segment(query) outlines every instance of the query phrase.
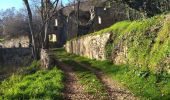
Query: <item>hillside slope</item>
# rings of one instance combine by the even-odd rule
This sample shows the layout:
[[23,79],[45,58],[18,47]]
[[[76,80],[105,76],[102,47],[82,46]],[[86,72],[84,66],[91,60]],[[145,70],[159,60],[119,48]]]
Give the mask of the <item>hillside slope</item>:
[[170,14],[166,14],[168,15],[161,15],[157,16],[147,19],[143,19],[135,21],[125,21],[117,23],[110,27],[100,31],[92,34],[86,35],[82,37],[71,40],[66,43],[66,50],[71,53],[73,53],[90,58],[101,60],[109,60],[116,64],[129,64],[129,65],[141,68],[145,70],[149,70],[153,72],[160,73],[164,72],[165,71],[169,73],[170,73]]

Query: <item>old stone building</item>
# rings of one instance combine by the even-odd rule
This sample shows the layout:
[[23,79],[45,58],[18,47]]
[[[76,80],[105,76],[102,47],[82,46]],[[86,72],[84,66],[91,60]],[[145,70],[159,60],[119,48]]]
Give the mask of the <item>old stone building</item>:
[[[77,36],[85,35],[86,34],[100,30],[104,28],[106,28],[119,21],[126,20],[132,20],[141,18],[141,17],[145,15],[131,8],[127,5],[125,4],[114,0],[111,2],[107,0],[96,0],[96,2],[92,2],[93,0],[91,1],[80,2],[80,7],[79,16],[77,14],[77,4],[70,5],[60,9],[57,14],[56,19],[58,20],[57,23],[58,24],[57,27],[55,27],[57,37],[58,45],[59,46],[63,46],[61,45],[65,44],[66,40],[69,40]],[[78,18],[78,16],[79,17],[79,21]]]

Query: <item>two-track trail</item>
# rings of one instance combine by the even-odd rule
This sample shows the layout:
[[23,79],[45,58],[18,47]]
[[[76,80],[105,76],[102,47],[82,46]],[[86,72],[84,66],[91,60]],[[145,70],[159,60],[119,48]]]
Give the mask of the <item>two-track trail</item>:
[[[98,70],[87,64],[85,64],[75,60],[74,61],[72,57],[68,57],[67,59],[67,55],[61,56],[62,52],[60,54],[60,51],[56,51],[58,55],[57,54],[56,59],[55,61],[57,66],[63,71],[65,75],[65,79],[64,81],[65,85],[65,89],[63,93],[63,96],[65,100],[138,100],[138,98],[133,95],[128,89],[123,86],[119,84],[111,78],[104,74],[102,71]],[[103,89],[96,89],[96,93],[88,93],[84,91],[86,87],[84,86],[87,84],[87,86],[91,82],[87,83],[85,85],[80,83],[79,80],[82,80],[82,77],[78,77],[78,76],[77,72],[84,73],[85,71],[89,71],[87,72],[92,74],[89,75],[95,75],[97,81],[98,80],[99,84],[103,84],[101,85]],[[105,92],[105,95],[101,95],[102,92]],[[78,70],[74,70],[78,67],[79,67]],[[79,69],[82,69],[80,72]],[[67,61],[69,62],[71,63],[67,63]],[[94,88],[94,86],[91,87]],[[93,81],[92,79],[91,81]],[[94,83],[93,85],[95,85]]]

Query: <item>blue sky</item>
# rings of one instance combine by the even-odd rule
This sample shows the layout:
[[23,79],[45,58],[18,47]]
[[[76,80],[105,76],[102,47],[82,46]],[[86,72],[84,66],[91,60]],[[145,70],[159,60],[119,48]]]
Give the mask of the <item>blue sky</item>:
[[[24,7],[23,5],[23,1],[21,0],[0,0],[0,9],[5,9],[13,7],[18,8],[16,9]],[[66,4],[68,1],[69,0],[62,0],[63,4]]]
[[0,9],[5,9],[13,7],[19,8],[23,7],[23,3],[22,0],[0,0]]

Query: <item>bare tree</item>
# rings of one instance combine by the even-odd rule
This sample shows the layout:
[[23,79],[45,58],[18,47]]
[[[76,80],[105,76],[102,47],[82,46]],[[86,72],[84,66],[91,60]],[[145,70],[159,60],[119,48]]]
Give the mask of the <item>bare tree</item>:
[[12,37],[24,35],[28,35],[28,34],[30,30],[29,29],[28,21],[27,20],[26,13],[24,13],[25,11],[25,9],[22,9],[22,8],[18,10],[16,10],[13,8],[9,8],[5,10],[1,10],[0,15],[1,16],[0,21],[0,33],[3,34],[4,37],[12,38]]
[[35,43],[35,33],[33,31],[33,27],[32,14],[30,6],[28,0],[23,0],[28,12],[29,19],[29,23],[30,31],[31,38],[30,38],[32,42],[32,51],[34,59],[38,59],[37,54],[38,56]]
[[3,22],[1,18],[0,21],[0,36],[3,35]]
[[[40,60],[44,61],[41,63],[45,63],[45,64],[41,64],[45,66],[42,67],[46,67],[49,65],[47,64],[46,63],[48,63],[48,61],[46,62],[46,60],[42,60],[43,59],[44,59],[43,55],[47,55],[42,53],[47,53],[49,48],[49,37],[48,39],[49,31],[50,23],[53,18],[56,13],[57,15],[57,7],[59,0],[53,0],[53,2],[50,0],[41,0],[40,3],[40,8],[37,9],[39,10],[41,17],[41,22],[42,20],[41,24],[40,29],[38,32],[38,36],[41,36],[39,37],[35,37],[35,34],[33,29],[32,14],[30,6],[28,0],[23,0],[27,9],[29,18],[29,24],[32,38],[33,42],[32,40],[33,50],[34,48],[36,52],[37,51],[36,49],[38,48],[35,43],[35,39],[39,38],[40,42],[38,43],[41,43],[39,47],[41,48],[41,52],[39,52],[40,54],[40,58],[43,58]],[[36,55],[36,53],[33,54]],[[38,58],[39,58],[39,57],[35,57]]]
[[77,36],[79,36],[79,18],[80,6],[80,0],[77,0]]

